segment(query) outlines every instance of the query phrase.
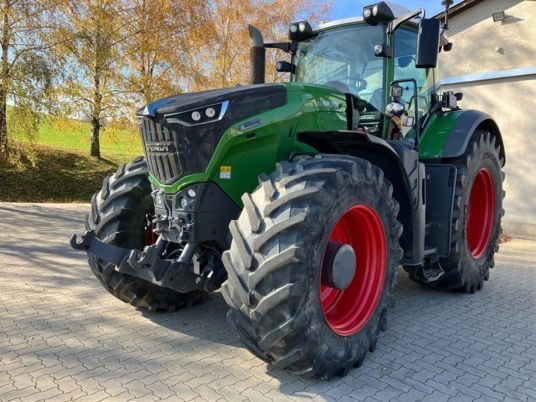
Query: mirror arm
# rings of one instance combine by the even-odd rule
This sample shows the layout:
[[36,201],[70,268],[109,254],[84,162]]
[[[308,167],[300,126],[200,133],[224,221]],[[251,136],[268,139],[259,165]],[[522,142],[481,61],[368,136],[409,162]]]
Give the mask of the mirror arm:
[[264,44],[264,47],[267,48],[272,48],[279,49],[287,53],[290,53],[292,49],[291,43],[287,42],[283,43],[268,43]]
[[397,18],[393,20],[388,23],[387,32],[388,35],[391,35],[399,26],[405,22],[417,17],[422,13],[422,18],[426,17],[425,16],[425,10],[423,9],[419,9],[414,11]]

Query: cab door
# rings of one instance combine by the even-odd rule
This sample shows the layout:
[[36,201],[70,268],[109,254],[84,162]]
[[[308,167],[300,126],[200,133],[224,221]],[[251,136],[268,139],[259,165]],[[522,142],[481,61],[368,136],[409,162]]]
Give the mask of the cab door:
[[430,107],[432,94],[435,90],[434,83],[434,69],[416,68],[416,53],[417,31],[408,27],[403,27],[396,31],[394,39],[393,80],[397,80],[414,79],[417,84],[417,96],[414,95],[414,88],[410,86],[402,95],[401,99],[409,116],[416,116],[412,125],[402,125],[401,129],[403,139],[409,139],[415,131],[415,125],[419,123],[421,119]]

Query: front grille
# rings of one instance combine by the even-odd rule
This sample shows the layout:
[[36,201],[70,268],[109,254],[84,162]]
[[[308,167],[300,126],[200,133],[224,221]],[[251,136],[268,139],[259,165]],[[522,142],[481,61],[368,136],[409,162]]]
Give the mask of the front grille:
[[159,124],[148,118],[141,119],[140,129],[145,149],[146,158],[150,172],[163,184],[169,184],[174,182],[183,176],[183,168],[181,165],[179,144],[177,132]]
[[[286,104],[286,88],[280,85],[264,85],[262,86],[240,87],[207,91],[195,94],[182,94],[151,103],[138,111],[139,125],[150,173],[162,184],[167,185],[174,183],[183,177],[195,173],[201,173],[205,171],[223,135],[230,126],[249,117]],[[173,116],[210,105],[219,104],[228,101],[229,106],[223,118],[213,122],[188,126],[181,124],[173,118],[166,119],[166,115]]]
[[140,129],[144,145],[145,152],[150,172],[160,183],[168,185],[173,183],[186,175],[204,172],[217,146],[222,135],[229,123],[225,121],[191,127],[187,127],[174,123],[168,125],[164,119],[144,117],[140,119]]

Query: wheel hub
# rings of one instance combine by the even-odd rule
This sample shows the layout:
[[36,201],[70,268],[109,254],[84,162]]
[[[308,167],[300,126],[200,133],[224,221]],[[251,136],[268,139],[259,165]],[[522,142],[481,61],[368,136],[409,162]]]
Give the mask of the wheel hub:
[[343,290],[349,287],[356,273],[356,255],[352,246],[348,244],[335,243],[331,242],[327,246],[322,273],[323,277],[322,278],[323,283],[333,288]]

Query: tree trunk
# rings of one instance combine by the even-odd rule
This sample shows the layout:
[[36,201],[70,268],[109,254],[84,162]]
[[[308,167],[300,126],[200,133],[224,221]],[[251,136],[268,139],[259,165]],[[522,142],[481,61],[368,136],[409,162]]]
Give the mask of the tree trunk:
[[100,124],[98,120],[99,119],[92,119],[92,130],[90,156],[101,158],[100,149],[100,142],[99,138],[100,130]]
[[9,69],[9,39],[10,34],[9,25],[9,11],[10,3],[6,0],[3,5],[2,26],[1,51],[1,59],[0,106],[0,159],[7,159],[9,155],[9,142],[7,126],[7,101],[8,91]]
[[0,88],[0,160],[6,160],[9,155],[9,143],[7,127],[7,97],[3,88]]
[[100,92],[100,75],[95,73],[94,80],[94,89],[93,110],[91,124],[92,122],[92,129],[91,144],[90,155],[94,157],[101,157],[100,148],[100,143],[99,139],[101,126],[102,100],[102,96]]
[[100,143],[99,139],[101,126],[102,101],[101,86],[101,67],[100,62],[101,58],[100,49],[100,33],[97,28],[97,33],[95,51],[95,68],[93,77],[94,83],[93,109],[92,114],[92,131],[90,156],[101,158],[100,147]]

